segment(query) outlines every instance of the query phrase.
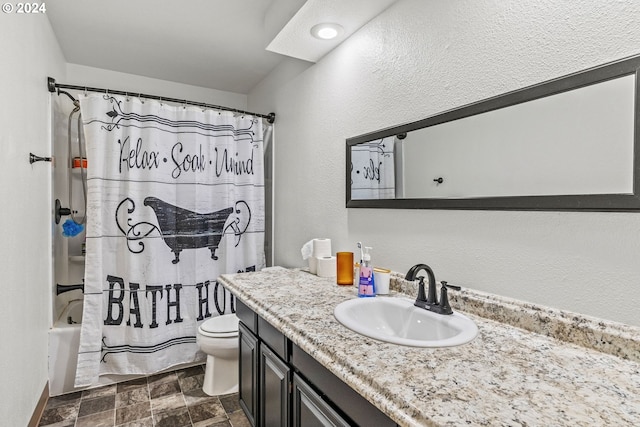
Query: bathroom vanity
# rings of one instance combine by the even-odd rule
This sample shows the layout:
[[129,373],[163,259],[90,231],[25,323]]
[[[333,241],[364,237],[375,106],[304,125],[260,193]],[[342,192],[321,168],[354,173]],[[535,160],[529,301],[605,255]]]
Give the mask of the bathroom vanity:
[[396,426],[394,422],[320,364],[312,357],[244,304],[241,300],[237,299],[237,314],[239,318],[240,364],[239,384],[240,404],[251,423],[255,426],[298,426],[321,425],[350,426],[350,421],[359,425]]
[[[339,287],[334,282],[297,269],[279,269],[269,271],[223,275],[218,279],[238,300],[237,313],[240,318],[240,404],[254,425],[302,426],[307,425],[352,425],[400,426],[451,425],[558,425],[563,426],[640,425],[640,328],[553,310],[468,290],[450,294],[452,308],[474,319],[480,332],[473,341],[461,346],[445,348],[415,348],[381,342],[358,334],[343,326],[334,318],[333,311],[337,304],[357,296],[353,287]],[[415,296],[415,284],[404,281],[397,275],[392,278],[392,295]]]

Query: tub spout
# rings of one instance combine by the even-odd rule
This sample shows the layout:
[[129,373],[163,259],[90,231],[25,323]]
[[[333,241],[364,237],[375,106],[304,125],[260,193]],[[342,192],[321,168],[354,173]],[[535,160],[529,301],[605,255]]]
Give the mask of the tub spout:
[[56,284],[56,295],[59,295],[66,292],[74,290],[80,290],[84,293],[84,285],[82,282],[81,284],[67,285]]

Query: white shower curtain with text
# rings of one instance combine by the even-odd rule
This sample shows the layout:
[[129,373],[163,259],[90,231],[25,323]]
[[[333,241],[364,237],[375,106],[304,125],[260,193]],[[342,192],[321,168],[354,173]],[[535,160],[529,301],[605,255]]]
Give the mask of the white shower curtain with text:
[[188,106],[171,106],[155,101],[101,94],[79,96],[87,145],[88,193],[84,310],[75,386],[95,384],[99,376],[107,374],[150,374],[179,364],[202,360],[196,342],[197,326],[210,317],[233,312],[233,298],[215,281],[220,274],[259,270],[264,267],[264,183],[262,119]]
[[361,144],[355,145],[351,147],[351,196],[353,200],[366,199],[392,199],[396,196],[394,152],[395,136],[391,136]]

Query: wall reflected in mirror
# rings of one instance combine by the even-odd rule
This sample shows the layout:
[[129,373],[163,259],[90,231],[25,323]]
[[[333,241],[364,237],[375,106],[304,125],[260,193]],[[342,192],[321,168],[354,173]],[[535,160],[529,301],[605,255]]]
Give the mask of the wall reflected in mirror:
[[[480,202],[479,208],[510,209],[510,202],[516,202],[514,209],[526,209],[529,204],[535,209],[580,209],[607,210],[640,208],[634,189],[636,164],[635,160],[637,76],[640,58],[634,57],[473,104],[416,122],[349,139],[347,145],[350,174],[347,192],[347,207],[450,207],[473,208],[472,199]],[[393,202],[409,200],[443,200],[466,200],[458,205],[454,202],[399,204]],[[616,205],[618,196],[628,196],[630,204]],[[387,202],[366,204],[367,200],[383,200]],[[609,199],[589,197],[616,195]]]

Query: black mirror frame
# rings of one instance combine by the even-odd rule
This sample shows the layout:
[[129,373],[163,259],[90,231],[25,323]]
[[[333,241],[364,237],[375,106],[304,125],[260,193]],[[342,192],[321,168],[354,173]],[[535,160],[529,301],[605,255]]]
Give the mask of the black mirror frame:
[[[640,211],[640,115],[638,111],[640,99],[640,55],[619,60],[562,77],[544,82],[434,115],[421,120],[360,135],[346,140],[346,208],[425,209],[494,210],[573,211]],[[611,194],[495,197],[448,199],[444,198],[374,199],[351,199],[351,147],[358,144],[487,112],[602,82],[628,75],[635,75],[634,118],[633,194]]]

